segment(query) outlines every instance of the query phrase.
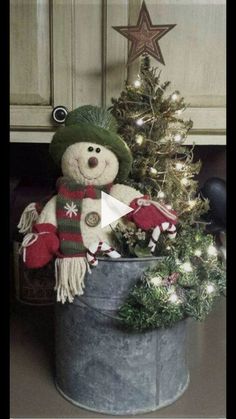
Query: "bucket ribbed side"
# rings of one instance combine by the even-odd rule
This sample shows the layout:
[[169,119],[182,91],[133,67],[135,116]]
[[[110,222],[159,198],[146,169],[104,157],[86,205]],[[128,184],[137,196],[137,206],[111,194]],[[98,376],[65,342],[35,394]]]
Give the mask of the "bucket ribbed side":
[[[62,395],[73,403],[81,407],[98,412],[116,415],[142,413],[155,410],[171,403],[181,396],[188,384],[188,372],[186,364],[186,320],[178,322],[173,328],[161,329],[141,333],[125,331],[117,321],[110,317],[117,315],[117,309],[126,297],[129,291],[145,269],[157,262],[154,258],[147,260],[121,260],[114,262],[106,260],[100,260],[98,265],[91,274],[86,277],[86,288],[83,297],[79,297],[71,304],[64,304],[56,303],[55,307],[56,333],[56,385]],[[101,311],[109,316],[102,315]]]

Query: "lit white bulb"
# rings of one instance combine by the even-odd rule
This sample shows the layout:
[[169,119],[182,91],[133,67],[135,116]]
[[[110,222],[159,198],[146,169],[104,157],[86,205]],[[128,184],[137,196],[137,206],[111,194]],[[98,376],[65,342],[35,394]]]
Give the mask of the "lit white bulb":
[[215,290],[215,286],[212,284],[208,284],[206,287],[206,292],[209,294],[213,293]]
[[216,247],[212,245],[210,245],[207,250],[207,253],[211,256],[217,256],[218,253]]
[[174,141],[176,142],[180,142],[182,140],[182,136],[180,134],[176,134],[174,137]]
[[181,179],[181,184],[185,186],[189,183],[188,179],[185,177]]
[[200,257],[202,255],[202,251],[200,249],[196,249],[198,250],[195,250],[194,255],[198,257]]
[[141,86],[141,81],[137,79],[137,80],[134,81],[134,86],[137,88]]
[[174,292],[172,292],[169,297],[169,301],[172,303],[178,304],[180,301],[177,294]]
[[169,250],[172,248],[168,245],[167,247],[166,245],[166,249]]
[[157,196],[159,197],[157,198],[164,198],[165,197],[165,193],[163,191],[159,191]]
[[163,285],[162,284],[162,278],[161,276],[157,276],[152,278],[151,277],[150,281],[152,285],[157,286]]
[[184,164],[179,162],[177,163],[176,164],[176,169],[178,170],[182,170],[184,166]]
[[157,170],[153,167],[150,168],[150,173],[153,174],[157,174]]
[[191,209],[196,205],[196,201],[194,200],[189,200],[188,203],[189,209]]
[[191,264],[190,262],[186,262],[182,264],[181,267],[185,272],[192,272],[193,269]]
[[137,135],[135,138],[135,140],[138,145],[142,145],[142,144],[144,140],[143,136],[141,135]]
[[168,205],[166,205],[167,210],[168,209],[172,209],[172,207],[169,203]]
[[141,118],[139,118],[136,122],[137,125],[142,126],[144,123],[143,119]]
[[183,110],[184,109],[180,109],[176,111],[177,116],[178,115],[182,114]]
[[172,94],[171,98],[174,102],[175,101],[179,98],[179,94],[175,92],[175,93]]

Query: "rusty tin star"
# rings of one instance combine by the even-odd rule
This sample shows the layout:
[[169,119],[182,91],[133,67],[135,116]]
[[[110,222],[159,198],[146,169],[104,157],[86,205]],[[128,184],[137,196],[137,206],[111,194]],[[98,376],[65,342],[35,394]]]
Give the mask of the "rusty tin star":
[[131,47],[129,52],[128,63],[129,64],[139,57],[141,55],[145,53],[149,54],[161,63],[165,64],[161,50],[158,41],[168,32],[176,26],[176,24],[171,24],[153,25],[147,8],[145,2],[143,1],[140,11],[137,24],[136,26],[113,26],[113,30],[114,29],[131,41]]

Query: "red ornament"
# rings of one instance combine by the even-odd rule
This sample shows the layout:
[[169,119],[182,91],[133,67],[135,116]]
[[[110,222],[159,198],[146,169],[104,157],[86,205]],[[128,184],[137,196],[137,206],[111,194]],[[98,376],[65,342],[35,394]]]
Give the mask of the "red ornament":
[[167,280],[169,284],[175,284],[177,281],[180,275],[178,272],[176,272],[172,273],[172,274],[168,276]]

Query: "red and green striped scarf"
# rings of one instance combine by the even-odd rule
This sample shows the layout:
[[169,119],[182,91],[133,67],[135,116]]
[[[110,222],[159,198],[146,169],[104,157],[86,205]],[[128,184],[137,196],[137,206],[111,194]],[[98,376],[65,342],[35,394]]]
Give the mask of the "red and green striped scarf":
[[86,249],[84,245],[81,233],[80,222],[82,206],[82,201],[84,198],[101,199],[101,192],[103,191],[109,194],[112,184],[104,185],[103,186],[81,185],[70,179],[65,177],[63,177],[58,179],[57,186],[58,189],[56,205],[56,212],[58,233],[60,241],[60,257],[80,256],[84,256]]

